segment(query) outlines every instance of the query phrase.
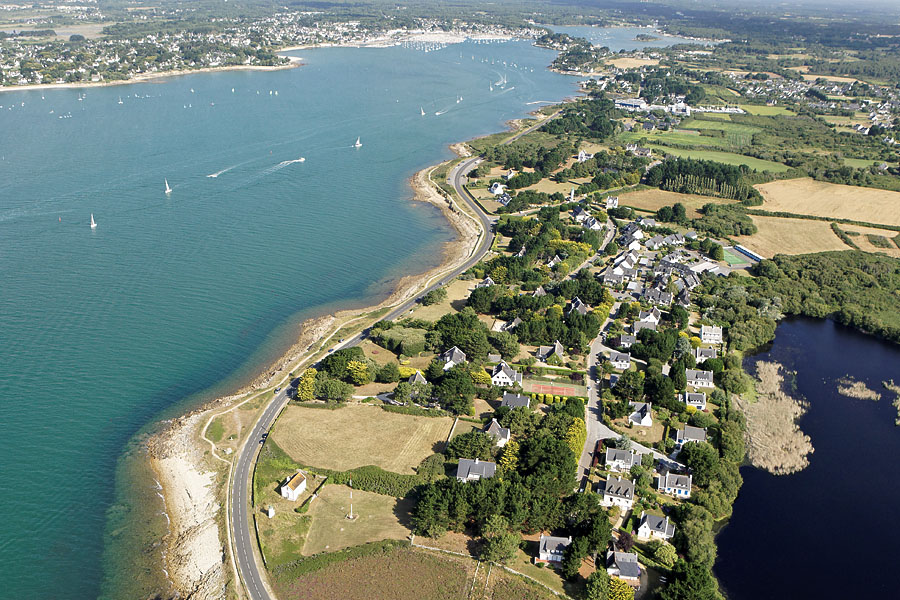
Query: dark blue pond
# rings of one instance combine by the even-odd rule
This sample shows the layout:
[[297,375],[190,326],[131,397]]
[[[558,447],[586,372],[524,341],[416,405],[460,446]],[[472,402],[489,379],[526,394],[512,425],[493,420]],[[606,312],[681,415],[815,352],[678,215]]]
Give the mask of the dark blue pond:
[[[892,379],[900,383],[900,346],[889,344],[828,321],[793,319],[780,323],[773,346],[747,359],[746,367],[751,373],[756,360],[773,360],[796,373],[796,394],[808,400],[809,410],[799,421],[800,428],[810,437],[815,450],[806,469],[790,476],[774,476],[753,467],[742,467],[744,485],[734,507],[734,515],[718,536],[719,557],[714,570],[730,600],[758,600],[764,598],[896,598],[895,570],[900,552],[900,429],[894,425],[893,394],[882,387],[882,381]],[[849,375],[882,394],[881,401],[853,399],[837,394],[837,380]]]

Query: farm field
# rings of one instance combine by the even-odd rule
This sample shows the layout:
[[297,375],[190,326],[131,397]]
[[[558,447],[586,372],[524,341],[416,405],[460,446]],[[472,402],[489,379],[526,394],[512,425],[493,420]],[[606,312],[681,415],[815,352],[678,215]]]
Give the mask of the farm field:
[[279,597],[294,600],[372,600],[381,599],[404,600],[463,600],[467,597],[468,587],[474,576],[475,565],[473,561],[408,549],[397,549],[342,561],[305,575],[288,584],[281,582],[279,586]]
[[718,120],[690,119],[682,122],[681,126],[683,129],[704,131],[723,131],[725,136],[729,143],[734,146],[744,146],[749,145],[752,141],[752,135],[760,131],[760,128],[728,121]]
[[307,556],[326,551],[334,551],[370,542],[386,539],[405,539],[410,535],[410,531],[404,524],[413,505],[412,501],[359,490],[352,490],[353,511],[356,518],[352,520],[347,519],[350,508],[350,488],[342,485],[326,485],[315,500],[311,503],[308,514],[311,520],[302,553]]
[[787,115],[794,115],[795,113],[787,108],[782,106],[753,105],[743,104],[739,106],[748,113],[752,115],[766,116]]
[[760,171],[783,172],[788,170],[787,166],[780,163],[734,153],[711,150],[693,150],[651,145],[650,147],[655,151],[675,155],[681,157],[697,159],[709,160],[737,166],[746,165],[751,168]]
[[[861,235],[855,236],[851,236],[851,240],[862,250],[869,252],[880,252],[900,259],[900,248],[894,240],[900,233],[896,231],[864,227],[849,225],[839,224],[839,227],[846,232],[856,232]],[[882,248],[874,245],[867,236],[869,235],[880,236],[889,240],[892,246],[891,248]]]
[[875,160],[869,159],[864,159],[850,158],[844,157],[843,160],[844,164],[852,167],[859,168],[866,168],[873,165],[873,163],[878,163],[880,162]]
[[411,474],[422,460],[433,453],[434,444],[445,441],[452,425],[452,418],[420,417],[386,412],[375,406],[351,404],[336,410],[330,410],[289,405],[279,419],[270,437],[294,460],[302,464],[337,470],[345,470],[368,465],[374,465],[393,472]]
[[756,186],[766,200],[760,208],[769,211],[780,211],[818,216],[849,219],[865,222],[900,226],[900,192],[821,182],[807,178],[777,181]]
[[696,131],[692,133],[685,130],[673,130],[671,131],[654,131],[650,132],[640,131],[624,133],[616,138],[616,142],[622,144],[639,142],[646,139],[647,143],[674,144],[696,147],[708,147],[722,149],[731,149],[731,144],[727,139],[718,137],[702,136]]
[[619,195],[620,205],[654,212],[664,206],[670,206],[676,203],[682,203],[685,207],[689,217],[694,218],[699,216],[698,209],[709,203],[724,203],[728,201],[722,199],[704,196],[679,193],[656,189],[648,189]]
[[849,249],[832,230],[828,222],[811,220],[774,217],[762,217],[753,215],[751,218],[758,228],[758,232],[750,236],[734,237],[735,242],[759,254],[765,258],[771,258],[777,254],[802,254],[835,250],[844,250]]

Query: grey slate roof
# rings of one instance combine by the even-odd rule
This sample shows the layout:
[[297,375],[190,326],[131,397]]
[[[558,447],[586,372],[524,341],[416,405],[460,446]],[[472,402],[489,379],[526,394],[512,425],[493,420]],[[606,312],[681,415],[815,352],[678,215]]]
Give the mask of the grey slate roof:
[[408,380],[408,383],[413,384],[419,383],[423,384],[427,382],[421,372],[417,370]]
[[530,408],[530,398],[524,395],[509,393],[504,393],[501,406],[510,408],[511,409],[521,407]]
[[686,441],[697,441],[702,442],[707,440],[707,433],[705,429],[688,425],[685,425],[684,429],[678,431],[678,436]]
[[445,362],[449,362],[451,361],[457,364],[461,363],[466,361],[466,357],[465,353],[461,351],[458,347],[455,346],[441,354],[440,358]]
[[493,477],[496,472],[496,465],[494,462],[484,461],[461,458],[458,465],[457,472],[457,478],[465,480],[476,476],[484,479]]
[[675,527],[669,520],[668,517],[662,517],[650,514],[642,513],[639,525],[639,529],[645,525],[649,528],[651,532],[668,538],[673,536]]
[[635,455],[633,451],[614,448],[607,448],[605,458],[606,465],[615,462],[622,462],[629,466],[627,467],[633,466]]
[[567,537],[549,536],[541,535],[539,551],[541,554],[552,553],[557,553],[561,552],[572,543],[572,537]]
[[606,480],[603,496],[611,496],[628,500],[632,500],[634,496],[634,483],[629,480],[617,477],[611,477]]
[[636,578],[640,578],[640,568],[637,555],[634,553],[629,553],[613,551],[607,552],[607,569],[612,568],[617,569],[621,577]]

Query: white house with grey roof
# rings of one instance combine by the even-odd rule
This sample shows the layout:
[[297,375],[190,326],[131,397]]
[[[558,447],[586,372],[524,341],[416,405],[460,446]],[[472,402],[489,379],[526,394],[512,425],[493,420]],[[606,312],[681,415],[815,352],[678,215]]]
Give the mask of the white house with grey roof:
[[562,360],[564,357],[564,348],[560,342],[557,339],[552,346],[540,346],[537,351],[537,356],[540,360],[545,361],[555,354]]
[[715,326],[701,325],[701,342],[705,344],[721,344],[723,341],[723,332],[722,327]]
[[461,482],[467,482],[490,478],[494,476],[496,472],[496,463],[488,461],[484,461],[461,458],[458,464],[456,476],[457,480]]
[[490,193],[498,196],[504,193],[505,189],[505,185],[498,182],[494,182],[489,189]]
[[606,201],[606,209],[609,210],[613,209],[618,208],[619,200],[618,196],[612,197],[614,196],[607,196]]
[[440,355],[440,359],[445,363],[443,369],[445,372],[455,366],[466,362],[467,358],[464,352],[461,351],[458,347],[454,346]]
[[530,398],[521,394],[505,393],[502,398],[501,407],[506,407],[512,409],[521,407],[528,408],[530,407]]
[[601,505],[607,507],[618,506],[625,510],[629,510],[633,507],[634,493],[634,483],[630,480],[624,479],[620,477],[609,477],[605,482],[601,501]]
[[418,369],[414,374],[409,377],[408,382],[410,384],[423,384],[427,383],[427,381]]
[[685,425],[685,427],[676,431],[675,438],[675,443],[676,449],[681,449],[686,443],[695,442],[705,442],[707,439],[707,433],[705,428],[701,428],[688,425]]
[[715,388],[713,373],[712,371],[686,369],[685,372],[687,383],[687,385],[697,388]]
[[686,405],[691,406],[701,411],[706,409],[707,405],[707,395],[703,392],[687,392],[678,395],[678,399]]
[[490,277],[489,276],[476,285],[476,288],[480,288],[493,286],[496,285],[495,281]]
[[569,313],[574,311],[583,316],[589,313],[591,308],[578,297],[575,297],[572,301]]
[[628,450],[613,448],[607,448],[605,456],[605,465],[608,470],[619,472],[629,472],[635,464],[640,464],[640,461],[635,462],[636,455],[634,450]]
[[539,543],[539,551],[538,555],[535,559],[535,563],[561,563],[563,559],[566,548],[572,543],[572,537],[547,536],[542,534]]
[[717,349],[711,348],[697,347],[693,352],[696,364],[700,364],[704,362],[708,359],[713,359],[717,358]]
[[509,428],[503,428],[499,423],[496,418],[493,418],[485,433],[494,439],[496,445],[501,448],[505,446],[511,440],[511,432]]
[[630,353],[624,353],[613,351],[610,354],[609,361],[612,367],[619,370],[626,370],[630,368],[631,364],[631,358]]
[[634,411],[628,417],[629,421],[635,425],[646,427],[652,427],[653,423],[651,411],[651,404],[642,402],[634,402],[630,404]]
[[638,321],[642,322],[646,322],[653,323],[659,325],[661,318],[661,312],[658,308],[654,307],[649,311],[640,311],[639,314]]
[[689,498],[691,493],[692,481],[692,475],[685,475],[668,472],[659,476],[658,481],[658,491],[678,498]]
[[491,379],[492,385],[503,387],[507,387],[522,383],[523,376],[504,361],[500,361],[494,368],[491,375]]
[[607,551],[606,564],[606,571],[609,576],[616,577],[630,583],[637,583],[640,579],[641,572],[637,554],[633,553],[620,552],[613,550]]
[[643,540],[658,539],[663,540],[667,540],[673,537],[675,529],[674,524],[670,522],[669,518],[648,514],[642,511],[637,530],[637,538]]

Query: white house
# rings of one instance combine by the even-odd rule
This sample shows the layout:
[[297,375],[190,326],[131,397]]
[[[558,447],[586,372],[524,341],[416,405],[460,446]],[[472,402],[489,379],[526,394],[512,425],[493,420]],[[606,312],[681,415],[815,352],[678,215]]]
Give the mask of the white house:
[[535,559],[535,563],[561,563],[564,556],[565,550],[572,542],[572,536],[566,537],[548,536],[542,534],[540,538],[538,555]]
[[713,371],[686,369],[685,372],[688,386],[692,386],[696,388],[713,388],[715,387],[713,375]]
[[584,150],[580,150],[578,155],[576,160],[580,163],[584,163],[588,160],[593,158],[593,154],[586,153]]
[[496,285],[495,281],[490,277],[488,276],[479,283],[476,286],[476,288],[488,287]]
[[301,470],[299,470],[293,475],[288,477],[282,485],[280,489],[281,496],[291,501],[296,501],[307,488],[307,479]]
[[689,498],[691,493],[692,475],[684,475],[668,472],[659,476],[658,483],[658,491],[670,495],[681,498]]
[[692,406],[701,411],[706,409],[707,405],[707,395],[703,392],[688,392],[681,394],[679,394],[678,399],[688,406]]
[[486,430],[487,435],[491,436],[494,440],[496,445],[501,448],[505,446],[510,441],[511,437],[510,429],[502,427],[494,417]]
[[618,506],[625,510],[629,510],[633,507],[634,491],[634,484],[632,481],[618,477],[609,477],[605,483],[601,503],[604,507]]
[[569,311],[569,313],[574,311],[578,313],[583,316],[589,313],[591,309],[587,304],[582,301],[579,297],[575,297],[572,301]]
[[510,367],[505,361],[502,361],[495,366],[492,372],[491,379],[492,385],[506,387],[522,383],[522,374]]
[[505,186],[498,182],[494,182],[489,189],[490,193],[496,196],[503,194]]
[[704,362],[709,359],[713,359],[717,358],[717,351],[715,348],[711,348],[697,347],[693,352],[696,364],[700,364]]
[[467,359],[466,355],[458,347],[454,346],[440,355],[440,359],[445,363],[443,368],[444,372],[459,364],[465,363]]
[[619,370],[626,370],[630,368],[631,364],[631,360],[630,353],[624,353],[613,351],[610,354],[609,361],[612,367]]
[[637,583],[640,579],[640,566],[638,560],[637,554],[633,553],[619,552],[612,550],[607,552],[606,567],[607,574],[612,577],[616,577],[630,583]]
[[516,175],[516,171],[510,168],[504,177],[505,180],[508,181],[512,179]]
[[488,461],[481,461],[477,458],[473,460],[471,459],[460,458],[458,464],[456,477],[458,481],[463,482],[475,481],[481,479],[487,479],[493,477],[496,472],[496,463]]
[[640,518],[637,534],[638,539],[645,540],[654,539],[667,540],[673,537],[675,528],[674,524],[670,522],[668,517],[660,517],[642,512]]
[[701,328],[701,342],[705,344],[721,344],[723,341],[723,332],[722,327],[716,326],[711,326],[703,325]]
[[707,434],[706,429],[687,425],[685,427],[676,431],[676,438],[675,442],[676,448],[680,450],[686,443],[695,442],[703,442],[707,440]]
[[[605,465],[608,470],[619,472],[629,472],[635,464],[635,459],[636,455],[634,451],[614,448],[607,448],[605,456]],[[639,460],[637,464],[641,464]]]
[[618,208],[619,202],[619,197],[607,196],[606,201],[606,209],[608,210]]
[[540,346],[536,354],[540,360],[545,361],[555,354],[562,360],[564,357],[564,348],[560,342],[557,339],[552,346]]
[[646,427],[652,427],[653,423],[650,403],[635,402],[630,404],[635,411],[629,416],[629,421],[635,425]]
[[661,312],[658,308],[654,307],[649,311],[640,311],[638,321],[642,322],[646,322],[653,323],[659,325],[661,318]]

